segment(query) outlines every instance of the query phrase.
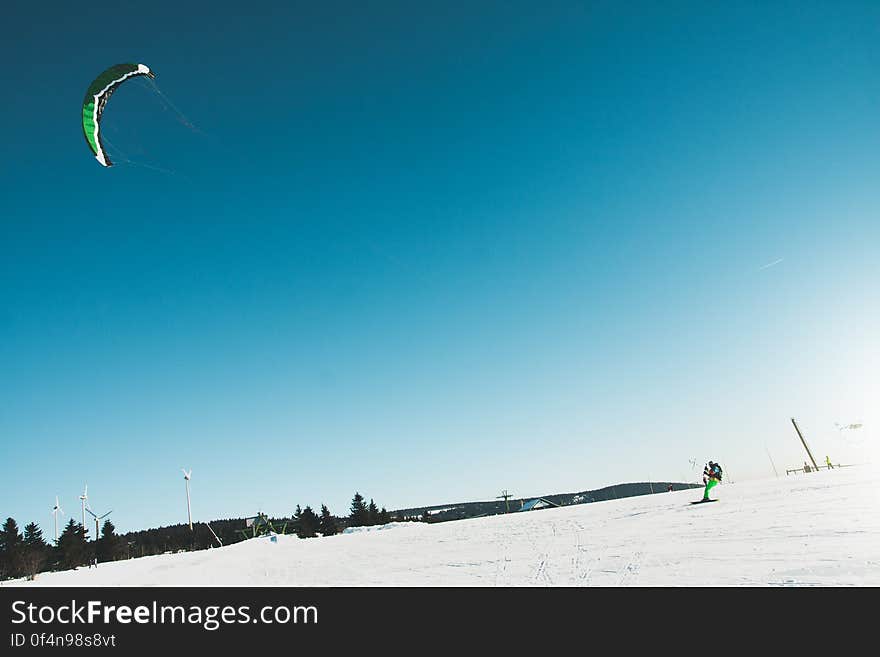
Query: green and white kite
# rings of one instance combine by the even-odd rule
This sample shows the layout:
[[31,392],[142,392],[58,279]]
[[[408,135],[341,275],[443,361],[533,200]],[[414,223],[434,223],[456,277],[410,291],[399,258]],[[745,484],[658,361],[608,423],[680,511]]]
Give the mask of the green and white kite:
[[89,86],[84,97],[82,111],[82,125],[85,139],[99,163],[106,167],[113,166],[102,144],[99,126],[102,114],[109,98],[119,85],[129,79],[139,76],[146,76],[152,79],[156,76],[148,67],[142,64],[127,63],[113,66],[101,73]]

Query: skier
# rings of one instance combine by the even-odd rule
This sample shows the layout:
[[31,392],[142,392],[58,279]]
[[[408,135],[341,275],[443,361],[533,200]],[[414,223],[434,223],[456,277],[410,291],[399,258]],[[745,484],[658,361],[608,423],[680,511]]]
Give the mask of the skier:
[[833,469],[833,466],[829,456],[826,455],[826,464],[828,469]]

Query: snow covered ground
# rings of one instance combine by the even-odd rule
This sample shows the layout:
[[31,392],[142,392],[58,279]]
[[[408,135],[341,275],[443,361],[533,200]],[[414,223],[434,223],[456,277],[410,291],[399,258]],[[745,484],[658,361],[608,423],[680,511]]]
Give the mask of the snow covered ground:
[[868,465],[717,486],[712,493],[719,503],[690,505],[702,492],[694,489],[553,509],[433,524],[411,523],[392,524],[381,531],[359,531],[331,537],[301,540],[291,536],[278,536],[276,541],[254,539],[219,549],[141,558],[73,571],[40,574],[35,582],[17,582],[13,585],[66,586],[153,586],[683,586],[880,586],[880,491],[878,470]]

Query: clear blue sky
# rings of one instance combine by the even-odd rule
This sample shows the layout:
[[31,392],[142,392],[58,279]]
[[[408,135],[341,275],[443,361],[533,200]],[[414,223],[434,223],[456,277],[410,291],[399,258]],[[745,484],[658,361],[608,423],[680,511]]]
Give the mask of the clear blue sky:
[[[733,479],[773,476],[768,450],[780,472],[805,460],[788,418],[797,416],[818,458],[858,461],[876,445],[880,319],[880,6],[875,2],[634,3],[516,2],[235,3],[158,1],[145,4],[58,3],[51,12],[22,2],[6,7],[0,33],[3,143],[0,230],[0,438],[4,476],[1,515],[40,523],[49,536],[54,495],[78,518],[78,495],[86,481],[95,510],[113,509],[120,531],[186,521],[182,466],[192,469],[195,519],[291,513],[297,503],[345,514],[355,489],[389,508],[490,498],[506,488],[518,496],[589,489],[623,481],[698,479],[688,460],[719,459]],[[85,88],[104,67],[141,61],[157,72],[158,96],[144,80],[129,81],[109,100],[102,128],[120,165],[105,170],[90,156],[78,117]],[[865,423],[861,431],[837,432],[833,423]]]

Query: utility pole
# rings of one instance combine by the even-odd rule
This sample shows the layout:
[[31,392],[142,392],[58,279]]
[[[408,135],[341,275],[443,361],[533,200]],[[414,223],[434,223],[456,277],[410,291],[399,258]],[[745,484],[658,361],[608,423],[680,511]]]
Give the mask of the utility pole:
[[795,420],[795,418],[791,418],[791,421],[806,451],[813,465],[815,471],[818,471],[818,467],[815,460],[812,455],[802,434]]

